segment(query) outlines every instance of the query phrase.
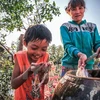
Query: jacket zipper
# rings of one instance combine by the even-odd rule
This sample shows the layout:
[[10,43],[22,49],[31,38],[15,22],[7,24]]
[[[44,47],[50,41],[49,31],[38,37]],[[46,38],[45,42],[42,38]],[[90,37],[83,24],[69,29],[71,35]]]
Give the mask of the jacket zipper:
[[82,31],[80,25],[79,26],[81,37],[82,44],[81,45],[81,52],[83,49],[83,42]]

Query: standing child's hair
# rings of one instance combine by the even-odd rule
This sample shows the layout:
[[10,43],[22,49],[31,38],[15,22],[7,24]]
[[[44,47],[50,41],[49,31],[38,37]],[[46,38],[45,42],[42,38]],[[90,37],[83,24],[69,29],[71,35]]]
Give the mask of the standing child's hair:
[[37,24],[39,25],[34,25],[29,27],[26,31],[25,33],[24,40],[26,43],[27,45],[29,41],[37,40],[41,40],[46,39],[49,44],[52,40],[52,35],[49,29],[43,25],[41,24]]
[[84,6],[82,7],[86,8],[85,3],[85,1],[83,0],[70,0],[67,7],[65,9],[68,14],[69,14],[70,9],[75,8],[78,6]]

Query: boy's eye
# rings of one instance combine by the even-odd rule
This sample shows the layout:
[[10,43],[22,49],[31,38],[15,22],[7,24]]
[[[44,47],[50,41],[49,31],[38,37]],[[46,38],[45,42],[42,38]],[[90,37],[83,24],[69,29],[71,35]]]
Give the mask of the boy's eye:
[[47,48],[44,48],[41,50],[46,51],[47,51]]
[[36,46],[31,46],[31,49],[34,50],[38,49],[38,47]]
[[[47,48],[43,48],[40,50],[44,51],[47,51]],[[35,47],[33,49],[33,47],[30,49],[35,50],[39,49]]]
[[32,50],[37,50],[37,48],[32,48]]

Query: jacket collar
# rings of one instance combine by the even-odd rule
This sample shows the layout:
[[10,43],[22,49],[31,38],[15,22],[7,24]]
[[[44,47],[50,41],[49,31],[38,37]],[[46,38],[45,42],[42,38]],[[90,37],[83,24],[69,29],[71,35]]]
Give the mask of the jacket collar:
[[87,23],[86,22],[86,20],[83,20],[78,24],[73,20],[68,22],[76,25],[80,25]]

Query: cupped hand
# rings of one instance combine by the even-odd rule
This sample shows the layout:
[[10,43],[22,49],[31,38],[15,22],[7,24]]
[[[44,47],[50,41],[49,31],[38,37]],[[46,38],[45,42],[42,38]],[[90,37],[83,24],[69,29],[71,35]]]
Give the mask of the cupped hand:
[[40,72],[38,73],[44,73],[49,71],[51,67],[51,63],[49,62],[44,62],[46,63],[42,62],[40,63],[31,63],[31,71],[35,72],[36,73]]
[[46,64],[45,62],[41,69],[41,73],[42,71],[44,73],[49,71],[50,69],[52,64],[50,62],[46,62]]
[[31,71],[34,71],[32,72],[38,73],[38,71],[40,71],[44,65],[44,63],[38,63],[40,64],[36,63],[31,63]]

